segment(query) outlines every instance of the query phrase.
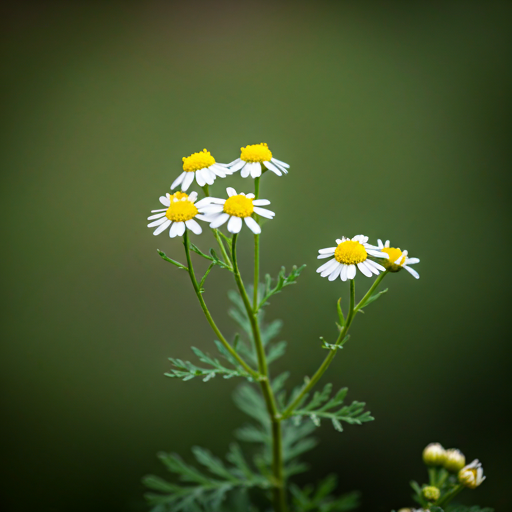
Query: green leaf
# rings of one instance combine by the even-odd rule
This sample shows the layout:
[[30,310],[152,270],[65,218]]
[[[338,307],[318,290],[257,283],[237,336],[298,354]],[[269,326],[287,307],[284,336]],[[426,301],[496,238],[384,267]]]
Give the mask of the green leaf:
[[285,287],[290,285],[295,284],[296,280],[306,265],[302,265],[302,266],[298,268],[294,265],[290,274],[286,276],[285,272],[285,267],[282,267],[277,277],[275,286],[271,289],[271,279],[269,275],[265,276],[265,294],[262,300],[258,304],[257,310],[258,310],[267,303],[268,299],[272,296],[278,293]]
[[270,364],[280,357],[284,355],[286,350],[287,342],[285,341],[281,341],[270,347],[270,348],[267,355],[267,363]]
[[347,392],[347,388],[343,388],[338,391],[335,396],[329,399],[332,388],[332,384],[326,384],[321,392],[316,392],[310,402],[299,409],[294,410],[291,415],[295,418],[308,417],[318,427],[320,424],[322,418],[330,419],[334,428],[341,433],[343,430],[341,422],[345,422],[351,424],[360,424],[370,421],[374,419],[368,411],[364,411],[365,403],[354,401],[350,406],[342,406]]
[[373,302],[379,298],[388,291],[388,288],[385,289],[370,296],[359,308],[359,310],[366,307]]
[[157,249],[157,251],[161,258],[168,262],[169,262],[181,269],[186,270],[187,272],[189,271],[188,267],[184,265],[179,262],[172,259],[167,256],[164,252]]

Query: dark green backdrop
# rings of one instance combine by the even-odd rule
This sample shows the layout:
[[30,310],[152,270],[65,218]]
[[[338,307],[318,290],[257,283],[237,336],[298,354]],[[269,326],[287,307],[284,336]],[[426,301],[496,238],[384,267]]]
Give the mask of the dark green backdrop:
[[[327,425],[320,428],[321,446],[307,458],[314,468],[297,481],[316,480],[332,470],[340,475],[342,490],[362,489],[365,511],[380,512],[409,504],[408,480],[425,476],[419,454],[426,442],[439,441],[482,460],[488,478],[482,487],[468,495],[476,503],[510,511],[510,335],[510,194],[511,133],[510,2],[246,2],[176,3],[155,1],[136,4],[21,2],[3,9],[0,17],[2,49],[2,181],[0,207],[2,240],[2,381],[3,499],[9,512],[121,511],[143,509],[141,476],[149,472],[164,473],[154,455],[161,448],[186,454],[194,443],[223,454],[234,429],[246,419],[230,403],[235,381],[177,382],[164,378],[168,356],[190,358],[190,344],[212,351],[212,335],[201,314],[185,274],[159,259],[156,247],[181,258],[181,242],[152,236],[145,219],[180,171],[181,157],[206,147],[223,163],[237,157],[240,146],[266,140],[277,158],[292,164],[288,177],[264,176],[261,195],[270,199],[277,216],[264,229],[262,271],[275,274],[281,265],[308,264],[299,284],[274,299],[270,317],[283,317],[290,350],[286,365],[292,368],[295,383],[313,370],[324,355],[318,336],[334,337],[335,299],[347,293],[347,285],[330,283],[315,275],[316,251],[343,234],[387,238],[421,259],[419,282],[403,272],[388,279],[389,294],[357,319],[350,342],[326,377],[337,386],[348,385],[351,399],[365,400],[377,421],[337,433]],[[226,314],[226,292],[233,284],[217,269],[206,296],[223,329],[234,330]],[[248,270],[250,237],[244,234],[243,269]],[[197,239],[208,249],[207,236]]]

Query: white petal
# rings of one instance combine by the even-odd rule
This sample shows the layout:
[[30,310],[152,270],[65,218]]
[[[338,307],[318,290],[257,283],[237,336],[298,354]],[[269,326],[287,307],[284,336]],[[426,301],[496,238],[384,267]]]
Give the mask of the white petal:
[[276,162],[282,166],[289,169],[290,165],[273,157],[271,160],[274,162]]
[[196,201],[198,195],[196,191],[192,191],[188,196],[188,198],[187,199],[193,203]]
[[162,195],[159,199],[160,202],[165,206],[169,207],[170,205],[170,201],[169,197],[163,196]]
[[365,264],[365,262],[361,262],[357,264],[357,265],[362,274],[363,274],[368,277],[370,277],[372,276],[372,272]]
[[212,204],[201,207],[201,213],[208,215],[212,214],[213,213],[219,213],[223,211],[223,205]]
[[204,187],[206,183],[206,182],[201,172],[202,171],[197,171],[196,174],[196,181],[199,186]]
[[195,205],[197,208],[201,208],[211,203],[211,197],[205,197],[198,201]]
[[158,226],[166,221],[167,218],[165,216],[148,224],[147,227],[151,228],[152,227]]
[[228,222],[227,228],[229,232],[234,233],[239,233],[242,227],[242,221],[241,217],[231,216]]
[[233,165],[229,164],[230,171],[235,172],[243,168],[246,164],[246,162],[240,159],[238,159]]
[[213,204],[224,204],[226,201],[226,199],[217,198],[213,197],[210,197],[209,200],[210,203]]
[[417,271],[410,267],[406,265],[405,264],[402,268],[406,269],[411,275],[417,279],[421,278],[420,277]]
[[164,216],[165,216],[165,212],[163,212],[151,216],[146,219],[148,220],[152,220],[160,218]]
[[168,219],[167,222],[165,222],[158,227],[153,233],[153,235],[157,235],[164,231],[164,230],[168,228],[171,223],[170,219],[169,221]]
[[229,197],[231,197],[237,195],[237,193],[235,189],[231,187],[228,187],[226,190],[227,193]]
[[260,177],[262,173],[261,166],[261,164],[259,163],[253,163],[251,167],[251,177],[254,178]]
[[386,240],[385,245],[386,248],[389,248],[390,246],[390,241],[388,240]]
[[266,218],[271,219],[275,216],[275,213],[269,210],[262,208],[258,207],[254,207],[254,213]]
[[215,173],[206,168],[207,169],[203,169],[202,175],[205,181],[210,185],[212,185],[214,182],[216,177]]
[[350,279],[354,279],[354,278],[356,274],[356,265],[352,264],[348,266],[347,274],[347,278]]
[[247,196],[246,197],[253,199],[255,198],[255,195],[253,193],[249,193],[247,194],[243,194]]
[[382,243],[381,239],[379,239],[377,240],[378,246],[379,250],[380,249],[384,248],[384,244]]
[[253,201],[253,205],[258,206],[262,206],[269,205],[270,203],[270,201],[265,199],[257,199]]
[[184,233],[186,228],[185,223],[186,222],[179,222],[175,224],[179,225],[177,227],[177,232],[178,236],[182,236]]
[[261,229],[258,223],[251,217],[245,217],[244,220],[249,229],[255,234],[259,234],[261,233]]
[[191,219],[186,221],[185,220],[186,227],[191,230],[191,231],[197,235],[201,234],[202,233],[202,229],[200,225],[193,219]]
[[407,258],[405,263],[408,265],[412,264],[416,264],[420,262],[421,261],[417,258]]
[[211,222],[210,227],[212,228],[216,228],[224,224],[229,218],[229,214],[225,213],[221,213]]
[[195,219],[201,220],[209,223],[216,219],[218,215],[210,215],[212,216],[207,215],[197,214],[195,217]]
[[332,272],[329,276],[328,279],[329,281],[333,281],[338,277],[341,272],[343,265],[340,263],[338,263],[338,265]]
[[168,209],[166,208],[162,209],[151,210],[151,213],[155,213],[165,211]]
[[246,178],[249,176],[250,172],[250,168],[249,164],[247,164],[242,168],[241,172],[241,176],[242,178]]
[[337,267],[339,264],[339,263],[335,258],[333,261],[332,259],[328,266],[320,273],[321,277],[325,277],[332,273]]
[[277,175],[280,176],[282,176],[282,171],[275,165],[270,161],[264,161],[263,163],[267,169],[271,170],[273,172]]
[[374,260],[367,259],[366,261],[365,259],[365,263],[377,276],[380,272],[381,271],[385,271],[386,269],[381,265],[373,261]]
[[224,178],[228,172],[229,172],[227,168],[220,165],[216,163],[209,167],[209,170],[218,176]]
[[169,233],[169,236],[172,238],[176,237],[178,234],[179,228],[179,224],[183,224],[184,226],[184,223],[174,222],[171,226]]
[[366,250],[368,254],[378,258],[382,258],[389,259],[389,255],[386,253],[375,250],[367,249]]
[[182,186],[182,190],[185,191],[189,188],[194,179],[195,172],[185,172],[186,175],[183,180]]
[[344,264],[340,274],[340,278],[342,281],[346,281],[347,279],[348,265],[346,265]]
[[323,272],[328,266],[332,264],[332,262],[336,261],[335,257],[319,267],[316,271],[318,273]]
[[180,185],[183,181],[187,173],[184,171],[172,184],[170,188],[173,189]]
[[334,254],[336,247],[329,247],[331,248],[326,248],[318,250],[319,254]]
[[333,256],[333,253],[330,253],[326,254],[321,254],[317,256],[317,259],[321,259],[330,258]]

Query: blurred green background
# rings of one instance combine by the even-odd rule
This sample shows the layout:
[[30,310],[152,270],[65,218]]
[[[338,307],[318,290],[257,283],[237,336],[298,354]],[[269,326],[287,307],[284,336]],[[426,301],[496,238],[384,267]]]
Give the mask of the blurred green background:
[[[340,491],[362,490],[364,511],[380,512],[410,504],[409,479],[426,480],[420,454],[426,443],[436,440],[482,461],[488,478],[482,488],[464,494],[471,502],[510,511],[510,400],[510,274],[511,52],[511,2],[245,2],[177,3],[156,1],[140,3],[46,2],[3,5],[1,14],[2,90],[1,180],[2,280],[2,501],[9,512],[144,510],[140,478],[148,472],[166,474],[154,455],[160,450],[177,451],[188,458],[194,443],[224,454],[234,429],[246,420],[230,401],[236,381],[180,382],[164,378],[169,356],[191,359],[190,344],[213,352],[213,336],[201,313],[186,274],[159,259],[156,248],[183,260],[181,241],[152,235],[145,220],[181,169],[181,158],[205,147],[222,163],[238,158],[241,145],[266,141],[276,157],[292,164],[289,175],[279,178],[269,172],[262,180],[262,196],[270,199],[277,218],[264,226],[262,271],[276,274],[281,265],[308,264],[297,285],[274,298],[268,318],[283,318],[290,352],[274,371],[291,368],[293,385],[312,372],[324,356],[318,337],[335,338],[335,300],[347,296],[348,286],[317,277],[316,249],[330,246],[337,237],[362,233],[391,241],[421,259],[419,282],[405,272],[386,278],[390,292],[356,320],[349,343],[323,379],[349,388],[349,399],[365,400],[377,421],[337,433],[327,424],[319,429],[320,447],[306,457],[313,469],[295,480],[301,484],[335,471],[341,477]],[[232,279],[217,268],[213,273],[205,297],[222,328],[231,335],[235,329],[225,312]],[[250,280],[251,236],[242,234],[242,269]],[[246,189],[253,184],[238,178],[216,181],[213,191],[221,195],[227,183]],[[212,244],[206,234],[195,241],[205,250]],[[370,281],[359,276],[359,290]]]

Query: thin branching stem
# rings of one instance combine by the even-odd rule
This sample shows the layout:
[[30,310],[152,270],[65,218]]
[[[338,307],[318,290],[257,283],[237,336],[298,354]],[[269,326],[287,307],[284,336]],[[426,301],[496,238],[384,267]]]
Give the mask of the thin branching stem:
[[236,248],[237,244],[238,234],[234,234],[232,241],[232,251],[233,271],[236,283],[243,301],[250,322],[257,355],[260,378],[260,384],[272,426],[272,447],[273,445],[272,470],[274,478],[273,501],[275,512],[286,512],[287,510],[285,481],[284,476],[282,438],[281,421],[281,416],[277,408],[275,397],[271,387],[269,377],[265,351],[261,337],[257,313],[255,312],[257,304],[253,308],[242,280],[238,265]]
[[188,234],[188,229],[186,229],[184,235],[184,243],[188,269],[192,284],[206,318],[213,330],[221,342],[229,352],[238,362],[251,376],[254,380],[258,380],[262,377],[255,371],[242,359],[225,338],[215,323],[202,296],[201,289],[197,281],[193,267],[190,252],[190,244]]
[[361,301],[355,307],[355,284],[354,279],[350,280],[350,301],[349,310],[345,324],[341,330],[335,343],[335,347],[329,351],[329,353],[311,379],[307,383],[299,394],[287,408],[282,413],[283,418],[289,418],[295,409],[321,378],[335,357],[338,348],[345,338],[356,314],[365,302],[373,293],[380,283],[387,272],[384,272],[379,275]]

